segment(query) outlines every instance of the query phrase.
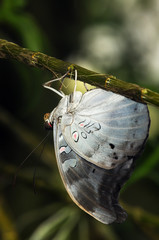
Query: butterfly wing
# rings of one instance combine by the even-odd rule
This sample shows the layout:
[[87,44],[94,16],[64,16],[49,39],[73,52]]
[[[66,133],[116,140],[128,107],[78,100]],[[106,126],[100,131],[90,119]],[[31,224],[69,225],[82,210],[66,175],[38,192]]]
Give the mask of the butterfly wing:
[[135,158],[141,151],[148,136],[149,126],[150,123],[147,105],[139,103],[120,95],[100,89],[95,89],[85,93],[76,109],[69,109],[69,105],[68,107],[69,111],[62,116],[61,125],[62,132],[66,142],[75,152],[83,158],[101,167],[108,169],[115,167],[122,162]]
[[54,142],[55,150],[58,166],[60,173],[61,177],[66,188],[68,193],[72,199],[79,207],[92,216],[101,222],[107,224],[114,222],[122,223],[126,218],[127,214],[119,204],[118,199],[119,192],[121,188],[124,183],[129,177],[133,169],[133,160],[129,160],[119,165],[115,168],[108,170],[99,167],[90,162],[87,161],[74,152],[68,145],[65,140],[62,134],[60,124],[57,125],[54,121]]

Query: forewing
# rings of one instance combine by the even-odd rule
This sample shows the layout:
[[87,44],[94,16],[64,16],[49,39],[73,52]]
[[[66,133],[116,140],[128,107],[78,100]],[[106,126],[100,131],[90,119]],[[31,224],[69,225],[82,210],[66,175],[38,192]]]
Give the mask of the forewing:
[[92,216],[101,222],[107,224],[114,222],[122,223],[126,219],[127,215],[123,208],[119,205],[118,201],[118,197],[121,187],[124,183],[129,177],[132,171],[133,167],[133,160],[128,160],[128,161],[117,166],[116,168],[108,170],[99,167],[87,161],[74,152],[68,145],[65,140],[62,134],[60,123],[58,126],[54,122],[54,142],[57,161],[61,177],[66,188],[68,193],[72,199],[79,207]]
[[63,115],[61,121],[61,126],[63,135],[66,141],[76,153],[85,159],[101,167],[108,169],[113,168],[122,162],[135,158],[141,151],[148,136],[150,120],[147,105],[136,102],[117,94],[100,89],[94,89],[84,94],[81,101],[76,110]]

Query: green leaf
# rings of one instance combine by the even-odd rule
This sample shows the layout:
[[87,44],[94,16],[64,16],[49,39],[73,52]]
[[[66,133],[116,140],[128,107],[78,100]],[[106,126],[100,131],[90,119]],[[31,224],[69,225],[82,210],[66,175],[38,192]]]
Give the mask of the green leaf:
[[54,240],[67,240],[71,232],[76,225],[79,219],[79,211],[74,210],[76,209],[71,209],[70,212],[69,217],[63,224],[60,228],[56,235],[53,239]]
[[56,232],[59,227],[63,225],[61,224],[65,221],[67,222],[68,219],[70,215],[72,210],[68,207],[67,207],[60,209],[58,212],[49,218],[41,224],[37,228],[29,239],[30,240],[45,240],[49,238],[47,237],[53,236]]
[[25,13],[25,9],[26,1],[22,0],[13,0],[15,1],[9,0],[4,0],[1,5],[0,10],[0,22],[6,23],[12,27],[19,35],[19,36],[23,42],[25,47],[29,48],[35,51],[40,51],[44,50],[43,46],[47,44],[46,37],[45,39],[44,35],[40,29],[40,28],[33,17],[29,14]]

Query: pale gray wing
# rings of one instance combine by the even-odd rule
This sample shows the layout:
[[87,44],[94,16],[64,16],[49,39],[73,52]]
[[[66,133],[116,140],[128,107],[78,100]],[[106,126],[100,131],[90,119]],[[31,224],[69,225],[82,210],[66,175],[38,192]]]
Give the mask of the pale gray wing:
[[71,149],[66,142],[62,134],[60,124],[56,125],[56,122],[54,125],[54,142],[55,150],[58,166],[60,173],[61,177],[66,188],[68,193],[72,199],[79,207],[102,223],[108,224],[114,222],[120,223],[126,220],[127,215],[124,209],[120,206],[118,202],[119,192],[122,186],[129,177],[133,169],[133,160],[128,160],[128,161],[117,166],[116,168],[108,170],[99,167],[89,162],[82,158]]
[[141,151],[148,136],[150,121],[147,105],[139,103],[117,94],[100,89],[95,89],[85,93],[76,109],[62,116],[61,123],[62,132],[65,139],[69,146],[79,155],[86,160],[106,169],[113,168],[122,162],[135,158]]

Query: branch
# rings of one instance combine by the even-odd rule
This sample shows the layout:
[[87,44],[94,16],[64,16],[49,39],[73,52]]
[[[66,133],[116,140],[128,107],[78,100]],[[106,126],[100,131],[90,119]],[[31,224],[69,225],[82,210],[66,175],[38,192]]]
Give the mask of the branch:
[[[78,70],[78,80],[82,81],[86,83],[91,84],[96,86],[122,95],[137,101],[145,103],[150,103],[154,105],[159,106],[159,93],[150,90],[146,88],[143,88],[135,84],[129,83],[123,81],[118,79],[114,76],[106,74],[102,74],[86,69],[75,64],[73,64],[74,68]],[[34,67],[46,69],[53,73],[55,76],[59,76],[64,75],[67,71],[71,64],[71,63],[63,61],[47,55],[40,52],[36,52],[23,48],[18,45],[11,42],[5,41],[7,40],[0,39],[0,58],[15,59],[21,62]]]

